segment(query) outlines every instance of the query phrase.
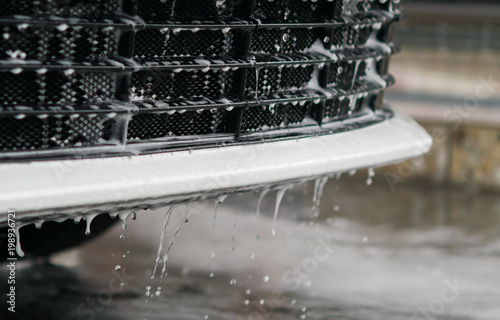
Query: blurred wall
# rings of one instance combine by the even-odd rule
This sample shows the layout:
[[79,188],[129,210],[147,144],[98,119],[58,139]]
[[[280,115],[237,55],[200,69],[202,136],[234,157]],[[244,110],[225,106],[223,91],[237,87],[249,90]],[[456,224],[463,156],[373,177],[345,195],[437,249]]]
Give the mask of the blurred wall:
[[489,189],[500,190],[500,1],[479,0],[473,1],[446,0],[440,1],[415,0],[403,2],[403,10],[407,18],[397,26],[397,41],[402,45],[402,52],[393,58],[390,71],[396,78],[397,84],[387,92],[386,99],[394,109],[409,113],[431,133],[435,142],[432,151],[425,157],[387,168],[393,179],[404,179],[417,178],[428,183],[454,185],[475,189]]

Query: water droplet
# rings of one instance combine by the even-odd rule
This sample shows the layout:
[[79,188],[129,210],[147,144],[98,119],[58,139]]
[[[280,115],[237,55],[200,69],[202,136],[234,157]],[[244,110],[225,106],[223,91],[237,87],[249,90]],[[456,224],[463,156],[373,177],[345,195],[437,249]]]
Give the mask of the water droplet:
[[364,237],[363,238],[363,242],[367,242],[368,241],[368,237],[366,236]]
[[210,273],[209,275],[212,279],[214,277],[214,273]]
[[282,38],[285,42],[289,40],[290,36],[289,34],[285,33]]
[[366,183],[367,187],[368,186],[372,185],[373,181],[373,176],[374,178],[375,173],[373,168],[369,168],[368,171],[368,177]]
[[155,296],[160,296],[161,294],[161,288],[162,287],[158,286],[155,293]]
[[336,212],[340,210],[340,206],[339,205],[335,205],[333,208],[334,211]]
[[249,301],[247,298],[244,302],[245,305],[249,305]]
[[261,299],[260,298],[259,302],[262,306],[265,302],[265,300]]
[[121,266],[120,265],[116,265],[114,269],[117,271],[121,269]]
[[90,228],[92,221],[96,216],[96,214],[92,214],[84,217],[86,221],[86,229],[85,233],[86,235],[90,235],[90,231],[91,232]]
[[125,238],[125,235],[122,234],[118,237],[121,239]]
[[270,279],[269,276],[267,276],[267,275],[263,277],[263,282],[265,282],[265,283],[269,282]]
[[235,279],[231,279],[230,281],[230,285],[235,286],[237,284],[237,280]]
[[251,291],[251,289],[247,289],[246,292],[247,295],[250,295]]

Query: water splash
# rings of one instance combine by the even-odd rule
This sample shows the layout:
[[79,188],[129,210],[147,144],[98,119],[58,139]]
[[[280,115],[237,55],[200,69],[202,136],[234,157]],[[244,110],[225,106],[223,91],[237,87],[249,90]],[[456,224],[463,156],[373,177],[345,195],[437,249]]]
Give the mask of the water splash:
[[154,279],[159,261],[160,259],[160,255],[162,251],[163,247],[163,241],[167,228],[170,218],[171,214],[173,210],[176,206],[171,206],[167,211],[165,215],[164,220],[162,232],[160,237],[160,241],[155,262],[155,265],[150,279]]
[[255,217],[256,223],[260,214],[261,202],[262,204],[263,199],[267,194],[270,190],[269,188],[265,188],[261,193],[259,197],[257,205],[256,218]]
[[274,236],[276,234],[275,227],[276,222],[280,205],[280,204],[285,193],[289,187],[284,187],[282,188],[277,190],[276,192],[276,196],[275,209],[273,219],[271,234]]
[[167,275],[166,274],[166,267],[168,259],[168,255],[173,245],[175,239],[181,228],[184,223],[187,223],[187,217],[189,213],[191,207],[191,203],[188,203],[186,206],[185,212],[180,224],[179,225],[175,231],[171,239],[165,255],[164,256],[163,263],[163,267],[161,273],[161,278],[162,278]]

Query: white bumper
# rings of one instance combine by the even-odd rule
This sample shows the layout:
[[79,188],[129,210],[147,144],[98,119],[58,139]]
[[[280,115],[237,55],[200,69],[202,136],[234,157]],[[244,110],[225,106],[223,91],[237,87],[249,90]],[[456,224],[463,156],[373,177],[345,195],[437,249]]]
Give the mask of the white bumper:
[[94,159],[47,161],[28,163],[0,164],[0,223],[5,220],[8,209],[16,210],[17,216],[30,217],[59,214],[82,213],[91,210],[112,210],[117,207],[130,208],[151,204],[166,203],[172,199],[192,198],[196,195],[227,190],[233,190],[285,181],[319,176],[332,173],[395,162],[424,154],[430,149],[433,140],[420,126],[407,116],[397,113],[394,117],[381,123],[348,132],[307,138],[248,145],[238,145],[198,150],[137,156]]

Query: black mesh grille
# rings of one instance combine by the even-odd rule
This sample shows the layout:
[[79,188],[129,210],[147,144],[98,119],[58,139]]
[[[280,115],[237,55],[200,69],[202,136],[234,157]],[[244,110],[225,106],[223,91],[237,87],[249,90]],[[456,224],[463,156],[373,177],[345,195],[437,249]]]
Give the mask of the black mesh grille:
[[378,2],[378,0],[373,1],[355,0],[343,0],[342,7],[342,14],[347,15],[354,15],[361,12],[365,12],[371,8],[371,4],[374,2]]
[[184,136],[205,134],[218,133],[224,132],[226,115],[226,111],[216,110],[213,112],[209,110],[201,110],[199,111],[188,111],[181,113],[168,114],[164,113],[157,114],[153,113],[141,114],[136,115],[130,120],[128,130],[127,138],[129,141],[138,140],[143,140],[179,136]]
[[227,56],[231,50],[233,38],[232,32],[227,32],[220,30],[194,30],[194,32],[189,30],[180,32],[169,30],[148,29],[137,32],[135,41],[134,54],[135,58],[139,60],[156,59],[164,59],[172,57],[195,56]]
[[250,69],[247,74],[246,93],[247,96],[266,95],[276,92],[293,89],[299,89],[304,88],[311,79],[314,68],[315,67],[310,65],[305,67],[301,66],[277,68]]
[[137,8],[138,10],[138,15],[148,23],[159,23],[167,21],[173,18],[187,19],[206,18],[213,19],[223,15],[235,15],[237,12],[237,5],[241,3],[241,1],[230,0],[226,1],[218,0],[139,0]]
[[104,73],[76,72],[69,74],[61,72],[52,71],[40,74],[34,71],[27,71],[16,74],[9,72],[3,72],[0,76],[0,85],[2,89],[0,96],[0,106],[15,106],[22,105],[35,107],[59,104],[66,104],[79,105],[96,102],[112,100],[114,92],[114,82],[111,75]]
[[332,44],[337,47],[342,47],[347,46],[351,47],[365,45],[373,31],[373,28],[370,26],[346,26],[344,27],[339,27],[335,29],[333,35]]
[[317,30],[313,29],[262,29],[254,32],[252,37],[251,46],[251,52],[256,53],[282,53],[301,52],[311,47],[317,38]]
[[255,15],[259,17],[271,19],[281,19],[286,20],[291,18],[304,17],[315,17],[318,13],[319,3],[324,1],[298,0],[258,0],[256,8]]
[[349,98],[345,97],[332,99],[327,100],[325,104],[325,120],[329,121],[334,120],[345,117],[353,113],[360,111],[363,105],[365,97],[353,97]]
[[76,118],[71,116],[39,118],[30,116],[25,118],[18,119],[11,117],[0,117],[0,150],[26,150],[45,149],[93,145],[98,143],[103,134],[103,119],[100,117],[89,117],[81,116]]
[[299,124],[307,118],[310,113],[312,103],[310,102],[303,104],[290,104],[267,105],[244,109],[242,131],[248,131],[263,130],[277,128],[285,128]]
[[111,28],[106,28],[100,29],[77,27],[33,28],[32,27],[20,28],[13,26],[3,26],[3,34],[0,38],[0,59],[6,59],[11,58],[16,59],[46,61],[65,60],[79,62],[94,62],[103,57],[108,57],[116,54],[116,31]]
[[343,89],[351,89],[354,85],[356,81],[366,74],[367,65],[365,61],[352,61],[335,63],[330,66],[327,79],[327,86],[334,86]]
[[131,99],[136,100],[147,100],[145,101],[179,98],[188,98],[201,97],[220,98],[231,89],[230,81],[232,77],[232,72],[225,72],[221,70],[210,70],[205,72],[200,70],[192,71],[181,71],[177,73],[172,71],[157,72],[151,71],[143,71],[134,73],[132,76]]
[[2,2],[2,11],[0,16],[23,15],[34,15],[36,19],[45,18],[49,16],[54,15],[65,17],[94,18],[99,18],[110,17],[116,14],[120,9],[120,0],[45,0],[41,1],[33,0],[7,0]]
[[[161,143],[152,143],[144,146],[160,145],[167,149],[170,141],[196,141],[201,144],[213,139],[191,139],[187,136],[217,135],[217,141],[254,137],[251,132],[304,126],[346,118],[359,111],[365,105],[374,109],[380,107],[384,81],[372,82],[366,77],[367,67],[371,67],[390,84],[392,78],[387,73],[389,53],[367,44],[370,36],[387,43],[392,39],[391,25],[399,16],[391,10],[398,6],[390,0],[217,0],[7,0],[2,3],[0,21],[0,151],[65,149],[65,154],[71,154],[69,148],[110,144],[137,143],[159,138]],[[316,47],[318,38],[325,45],[321,48]],[[274,135],[289,134],[276,130]]]

